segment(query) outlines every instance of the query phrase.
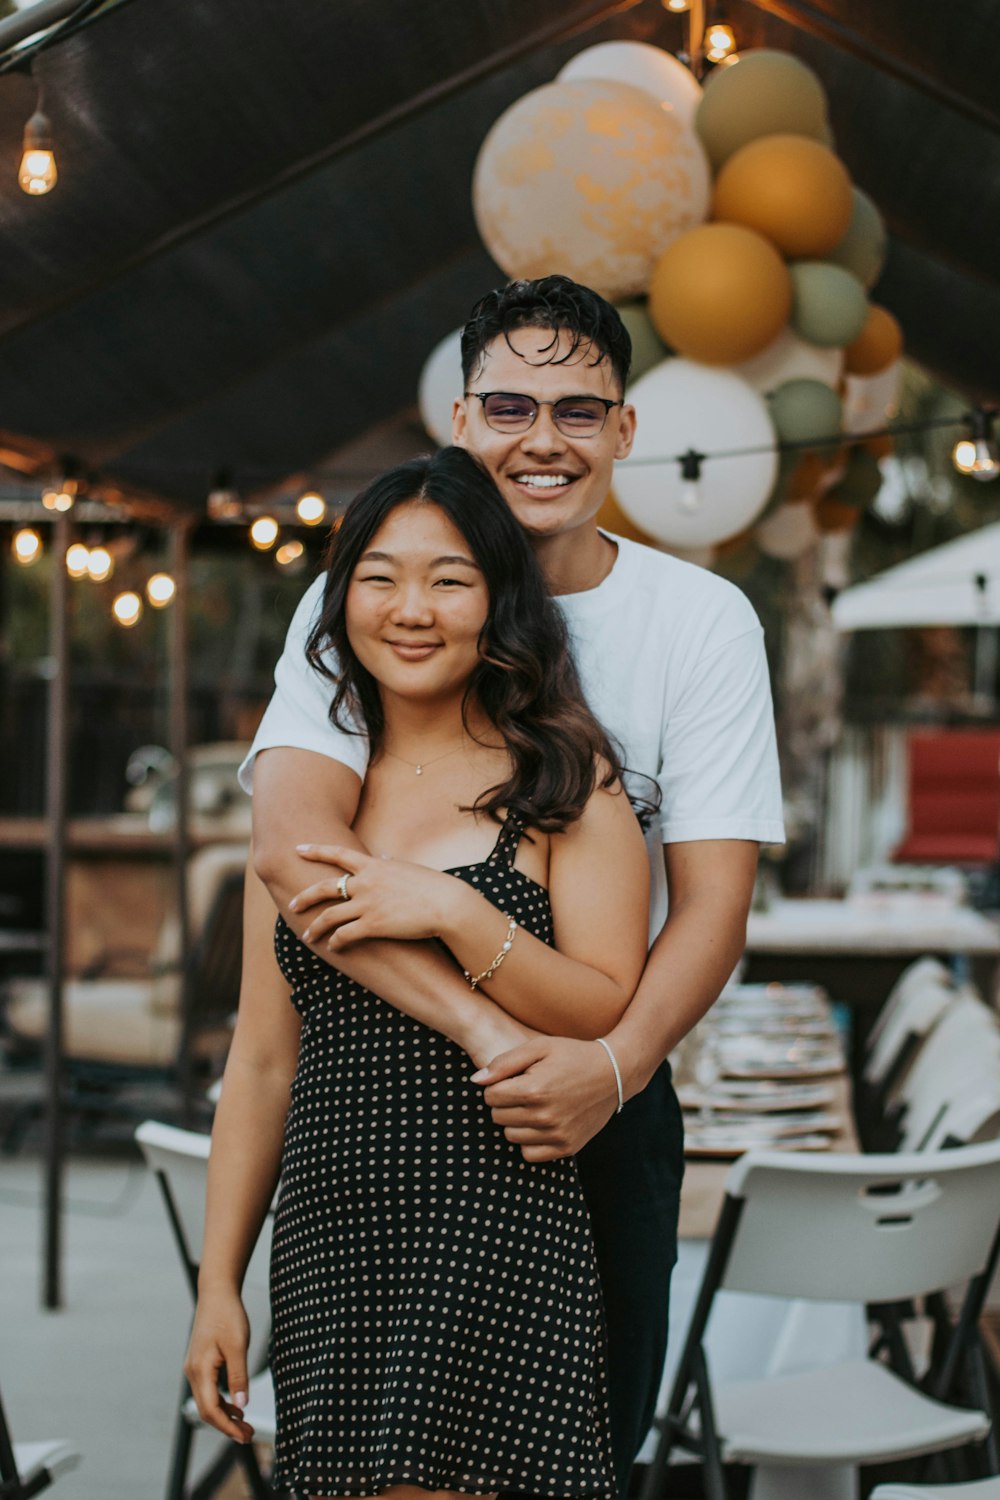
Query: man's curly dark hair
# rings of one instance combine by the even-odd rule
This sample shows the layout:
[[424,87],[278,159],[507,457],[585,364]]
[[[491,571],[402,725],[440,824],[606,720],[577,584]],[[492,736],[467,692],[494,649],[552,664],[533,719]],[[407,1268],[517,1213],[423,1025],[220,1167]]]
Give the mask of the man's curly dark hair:
[[[463,376],[466,386],[478,372],[487,348],[500,336],[510,344],[510,333],[527,327],[550,330],[552,337],[535,351],[536,357],[527,359],[527,363],[573,363],[581,357],[596,365],[607,358],[624,394],[631,362],[631,339],[616,309],[597,293],[563,275],[555,274],[532,280],[516,280],[487,294],[475,305],[462,333],[461,345]],[[570,335],[569,347],[560,353],[559,334]],[[526,358],[522,348],[516,352]]]

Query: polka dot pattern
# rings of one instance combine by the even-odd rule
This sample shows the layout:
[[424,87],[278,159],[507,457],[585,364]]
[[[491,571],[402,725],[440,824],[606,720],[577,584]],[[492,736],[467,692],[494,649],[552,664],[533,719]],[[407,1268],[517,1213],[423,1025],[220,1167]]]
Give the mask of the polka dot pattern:
[[[574,1160],[530,1165],[494,1124],[462,1050],[324,965],[279,919],[275,948],[305,1024],[287,1124],[272,1253],[273,1368],[278,1420],[274,1485],[318,1496],[370,1496],[401,1483],[478,1495],[517,1489],[541,1496],[609,1498],[615,1494],[608,1415],[604,1313],[588,1214]],[[509,819],[487,861],[453,870],[540,939],[553,941],[548,893],[512,866],[521,830]]]

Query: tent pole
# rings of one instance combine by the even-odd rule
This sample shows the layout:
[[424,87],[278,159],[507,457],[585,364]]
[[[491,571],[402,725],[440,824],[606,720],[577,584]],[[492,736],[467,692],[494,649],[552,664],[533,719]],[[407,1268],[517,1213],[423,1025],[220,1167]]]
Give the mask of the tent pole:
[[193,998],[191,983],[191,932],[188,883],[188,868],[190,852],[188,751],[190,734],[189,707],[188,571],[190,524],[183,518],[170,530],[170,567],[176,588],[169,621],[168,651],[169,705],[169,746],[176,766],[174,839],[175,885],[180,953],[182,1026],[178,1066],[178,1077],[182,1120],[189,1126],[192,1118],[192,1097],[191,1014]]
[[68,634],[68,578],[65,561],[70,531],[69,515],[58,514],[54,523],[51,555],[50,616],[50,669],[46,761],[46,805],[48,828],[46,875],[47,956],[49,991],[49,1022],[45,1043],[45,1154],[43,1307],[54,1310],[62,1307],[62,1194],[64,1138],[63,1061],[63,978],[65,951],[65,895],[67,784]]

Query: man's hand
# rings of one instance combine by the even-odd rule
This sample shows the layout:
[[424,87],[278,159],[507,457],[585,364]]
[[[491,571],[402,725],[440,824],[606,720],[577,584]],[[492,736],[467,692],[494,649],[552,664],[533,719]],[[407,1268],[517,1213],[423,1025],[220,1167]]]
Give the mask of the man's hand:
[[615,1076],[606,1052],[597,1042],[547,1036],[540,1036],[499,1056],[473,1076],[472,1080],[485,1086],[485,1100],[496,1124],[502,1127],[508,1140],[519,1145],[527,1162],[545,1162],[576,1153],[606,1124],[618,1105]]

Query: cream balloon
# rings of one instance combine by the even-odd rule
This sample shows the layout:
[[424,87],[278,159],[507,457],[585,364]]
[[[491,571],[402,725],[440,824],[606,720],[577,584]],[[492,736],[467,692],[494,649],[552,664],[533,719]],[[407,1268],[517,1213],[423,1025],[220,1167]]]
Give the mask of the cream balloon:
[[902,360],[896,360],[891,366],[873,376],[846,375],[843,408],[843,430],[848,433],[858,433],[880,429],[898,413],[902,383]]
[[557,75],[560,82],[592,78],[606,79],[634,86],[651,95],[665,109],[686,125],[693,125],[694,116],[702,95],[702,89],[692,72],[673,55],[658,47],[642,42],[612,41],[589,47],[572,58]]
[[802,555],[818,542],[820,534],[810,500],[783,504],[763,519],[755,528],[754,537],[761,551],[770,557],[781,560],[792,560]]
[[522,97],[494,123],[479,152],[473,176],[473,205],[477,226],[487,249],[508,276],[530,278],[561,272],[617,302],[646,292],[655,264],[676,238],[705,220],[710,202],[708,158],[694,133],[641,89],[600,78],[550,83]]
[[[615,488],[619,504],[636,526],[667,546],[689,549],[709,546],[745,531],[765,507],[777,472],[776,438],[764,398],[734,373],[679,358],[667,360],[644,375],[629,392],[637,414],[637,434],[631,457],[616,467]],[[705,456],[697,480],[684,480],[678,456],[692,451]],[[759,450],[732,456],[711,456],[742,449]]]
[[455,399],[462,397],[464,385],[462,374],[460,346],[461,330],[456,330],[438,343],[425,363],[420,377],[417,400],[421,419],[427,431],[440,446],[448,446],[452,439],[452,412]]
[[790,328],[786,327],[770,345],[751,359],[729,367],[762,394],[769,394],[783,384],[794,379],[815,379],[835,389],[839,386],[843,365],[843,353],[841,349],[825,348],[805,342]]

